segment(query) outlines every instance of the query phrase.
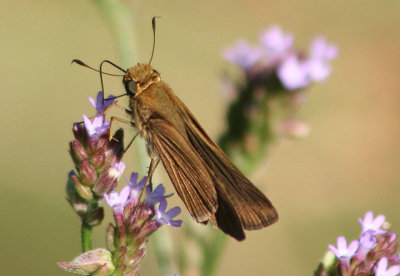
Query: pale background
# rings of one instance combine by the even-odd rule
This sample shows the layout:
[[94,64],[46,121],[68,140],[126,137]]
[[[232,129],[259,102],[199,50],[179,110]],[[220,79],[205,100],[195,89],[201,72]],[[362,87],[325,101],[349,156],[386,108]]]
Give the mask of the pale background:
[[[153,64],[180,97],[190,108],[212,137],[217,137],[223,127],[226,103],[218,89],[218,77],[229,65],[221,57],[221,49],[241,37],[256,43],[259,32],[276,22],[294,33],[298,47],[307,48],[314,35],[323,34],[340,48],[340,56],[334,63],[333,74],[326,83],[312,86],[309,101],[304,107],[300,116],[313,127],[310,136],[300,141],[285,141],[275,148],[270,164],[251,178],[258,184],[267,183],[268,195],[280,213],[280,223],[261,231],[248,233],[246,241],[241,243],[230,241],[217,275],[311,275],[330,243],[335,243],[337,235],[344,235],[349,239],[357,238],[360,229],[357,219],[369,210],[386,215],[396,231],[400,231],[399,201],[400,185],[400,108],[400,1],[339,0],[335,1],[250,1],[208,1],[177,0],[161,1],[147,0],[136,4],[139,54],[141,62],[148,62],[152,43],[150,21],[153,16],[161,15],[157,29],[157,46]],[[80,252],[79,221],[65,201],[64,187],[67,173],[73,166],[68,154],[68,142],[72,139],[71,124],[81,118],[81,114],[91,112],[87,97],[95,96],[99,88],[98,74],[70,63],[73,58],[79,58],[96,67],[104,58],[119,62],[108,26],[91,1],[21,1],[2,0],[0,12],[1,110],[0,178],[0,275],[68,275],[56,266],[57,261],[70,260]],[[151,246],[144,262],[142,275],[156,275]],[[119,79],[108,78],[106,83],[113,94],[124,91]],[[95,234],[97,246],[104,246],[104,234],[100,228]],[[133,168],[132,157],[127,156],[125,161]],[[173,189],[169,181],[165,181],[169,192]]]

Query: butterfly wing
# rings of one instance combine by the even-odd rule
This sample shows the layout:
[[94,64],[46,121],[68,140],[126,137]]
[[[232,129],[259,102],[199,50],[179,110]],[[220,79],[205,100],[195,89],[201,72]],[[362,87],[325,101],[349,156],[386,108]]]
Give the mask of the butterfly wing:
[[181,135],[174,126],[162,120],[153,120],[150,127],[157,130],[152,135],[152,140],[166,170],[178,194],[185,204],[190,214],[197,222],[206,223],[210,220],[223,231],[239,240],[243,240],[245,237],[241,221],[228,199],[222,191],[216,191],[215,183],[215,179],[202,158],[187,138]]
[[147,141],[151,152],[156,150],[178,194],[183,201],[192,217],[198,222],[206,224],[210,220],[223,231],[241,241],[245,238],[243,227],[249,230],[262,228],[275,222],[278,218],[276,211],[268,199],[237,169],[223,152],[208,136],[190,111],[173,93],[165,83],[160,82],[136,99],[132,105],[135,115],[135,122],[140,124],[139,129]]
[[156,150],[178,194],[184,203],[192,217],[198,222],[207,222],[216,211],[218,207],[217,196],[212,180],[207,172],[205,165],[185,138],[177,130],[171,123],[162,119],[149,120],[152,130],[151,137]]
[[218,194],[222,194],[225,200],[229,202],[236,212],[242,223],[244,228],[248,230],[253,230],[265,227],[277,221],[278,217],[276,210],[266,196],[240,172],[219,147],[211,140],[190,111],[182,104],[184,108],[182,115],[184,118],[187,135],[190,142],[204,161],[210,174],[214,176],[214,183]]

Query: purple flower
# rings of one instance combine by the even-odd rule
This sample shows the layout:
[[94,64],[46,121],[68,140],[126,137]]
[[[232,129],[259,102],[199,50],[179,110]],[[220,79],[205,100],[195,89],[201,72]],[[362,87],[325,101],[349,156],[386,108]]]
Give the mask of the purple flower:
[[337,238],[337,248],[332,245],[327,246],[337,257],[338,258],[346,260],[350,260],[353,257],[359,246],[359,242],[355,240],[350,243],[348,247],[347,248],[347,243],[345,237],[341,236]]
[[338,49],[335,45],[327,43],[325,38],[320,36],[315,38],[311,44],[309,57],[307,62],[309,78],[313,81],[320,82],[324,80],[329,76],[331,72],[331,68],[328,62],[333,59],[337,57],[338,53]]
[[147,179],[147,176],[143,177],[141,181],[137,182],[138,178],[138,173],[133,172],[129,181],[127,180],[129,179],[125,178],[131,188],[131,198],[133,199],[137,199],[138,196],[141,190],[142,190]]
[[309,85],[313,82],[320,82],[325,80],[331,73],[330,61],[338,56],[338,50],[336,46],[327,42],[325,37],[320,36],[315,38],[311,44],[308,57],[304,52],[293,49],[293,35],[290,33],[284,33],[280,27],[275,25],[260,34],[260,47],[255,46],[251,46],[244,40],[240,40],[233,46],[224,50],[223,53],[224,58],[234,64],[238,65],[252,77],[252,73],[257,73],[266,74],[266,80],[271,73],[273,76],[277,75],[281,83],[286,90],[295,90],[303,88]]
[[336,57],[338,52],[336,46],[327,43],[325,37],[316,37],[311,46],[309,58],[300,61],[299,55],[293,54],[285,58],[278,67],[278,76],[285,88],[289,90],[295,90],[307,86],[313,81],[320,82],[326,79],[331,74],[331,68],[328,62]]
[[120,161],[121,162],[116,162],[113,166],[109,171],[109,176],[116,179],[120,179],[119,178],[125,170],[126,166],[124,162]]
[[104,122],[104,115],[94,117],[93,123],[86,115],[83,115],[84,125],[86,130],[88,134],[91,138],[96,138],[105,133],[109,130],[110,124],[110,122]]
[[282,30],[279,25],[274,25],[260,35],[260,40],[263,47],[266,55],[270,64],[282,58],[290,52],[293,42],[293,35],[290,33],[285,34]]
[[304,87],[310,83],[308,76],[308,68],[307,64],[302,61],[295,55],[291,55],[283,61],[281,65],[278,68],[277,74],[284,87],[289,90],[295,90]]
[[328,61],[334,59],[338,56],[338,50],[335,44],[328,44],[325,37],[321,36],[317,36],[313,41],[310,48],[310,58],[315,59],[320,59],[326,61]]
[[164,199],[173,195],[172,193],[168,195],[164,195],[165,193],[165,189],[163,185],[161,184],[159,184],[152,192],[149,184],[146,188],[146,203],[153,206],[157,203],[162,201]]
[[375,275],[378,276],[394,276],[400,274],[400,265],[396,265],[392,266],[388,269],[387,268],[388,264],[388,260],[386,257],[382,257],[378,263],[377,267],[375,269]]
[[128,201],[128,198],[130,194],[131,187],[128,185],[121,190],[119,194],[115,191],[110,192],[110,195],[104,194],[104,199],[109,206],[112,207],[115,213],[122,214],[124,207],[129,203],[133,201],[132,199]]
[[374,220],[373,216],[373,212],[372,211],[368,211],[365,215],[364,219],[363,221],[360,217],[359,219],[359,223],[360,223],[362,227],[362,231],[361,233],[371,232],[371,234],[376,235],[384,234],[388,231],[381,229],[382,226],[385,221],[385,216],[383,215],[378,215]]
[[318,59],[310,59],[306,61],[306,62],[308,77],[313,81],[317,82],[321,82],[325,80],[330,74],[331,72],[331,68],[325,61]]
[[180,214],[181,210],[179,207],[175,207],[171,209],[166,212],[165,211],[167,207],[167,200],[163,197],[161,200],[158,208],[156,208],[156,222],[162,225],[165,224],[176,227],[180,227],[182,223],[182,220],[174,220],[174,216],[175,217]]
[[357,252],[357,255],[358,259],[362,260],[366,260],[365,259],[367,255],[370,251],[371,249],[375,248],[377,244],[377,240],[376,239],[370,232],[366,232],[366,233],[361,234],[359,241],[359,248]]
[[[96,102],[95,102],[93,98],[91,98],[90,96],[89,101],[92,105],[92,106],[96,108],[97,114],[103,113],[106,108],[114,102],[114,99],[113,101],[114,96],[111,95],[106,99],[105,100],[104,97],[103,91],[99,91],[97,95]],[[103,103],[103,98],[104,100],[104,102]]]
[[93,190],[97,195],[102,196],[103,194],[108,192],[112,190],[116,187],[117,183],[117,181],[120,177],[125,169],[126,165],[121,161],[122,162],[117,162],[115,163],[111,166],[101,172],[93,188]]
[[230,62],[234,64],[238,65],[244,69],[247,70],[261,59],[262,55],[262,52],[260,48],[251,46],[244,40],[239,40],[234,46],[225,49],[222,54],[225,59]]

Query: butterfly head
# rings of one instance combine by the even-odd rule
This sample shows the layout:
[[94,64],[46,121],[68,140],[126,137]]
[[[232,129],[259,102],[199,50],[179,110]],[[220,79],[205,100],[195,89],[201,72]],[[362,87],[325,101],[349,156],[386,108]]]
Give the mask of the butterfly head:
[[160,75],[157,71],[152,68],[150,64],[139,64],[138,64],[128,69],[123,78],[123,83],[125,87],[126,91],[128,95],[133,96],[140,93],[146,89],[154,83],[161,81]]

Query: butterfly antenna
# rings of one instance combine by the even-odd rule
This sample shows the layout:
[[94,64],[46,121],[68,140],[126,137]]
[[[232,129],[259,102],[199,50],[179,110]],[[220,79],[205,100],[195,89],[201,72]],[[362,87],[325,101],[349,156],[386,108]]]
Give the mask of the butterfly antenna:
[[[98,70],[86,64],[80,60],[79,59],[75,59],[71,61],[71,65],[73,63],[77,63],[77,64],[90,69],[100,73],[103,74],[111,76],[123,76],[125,75],[117,74],[113,74],[105,72],[101,72]],[[124,70],[118,66],[110,62],[108,62],[114,65],[117,68],[124,72],[126,72],[126,70]]]
[[[119,66],[112,62],[108,60],[103,60],[100,64],[99,70],[98,70],[100,74],[101,86],[101,91],[103,91],[103,105],[105,101],[104,96],[104,89],[103,74],[102,67],[104,63],[107,63],[111,65],[125,73],[127,72],[127,71],[123,69]],[[124,76],[122,75],[117,75],[120,76]]]
[[155,16],[157,17],[153,17],[152,20],[153,37],[153,44],[151,56],[149,63],[149,65],[150,65],[153,58],[155,47],[155,38],[156,22],[156,18],[160,18],[160,16]]

